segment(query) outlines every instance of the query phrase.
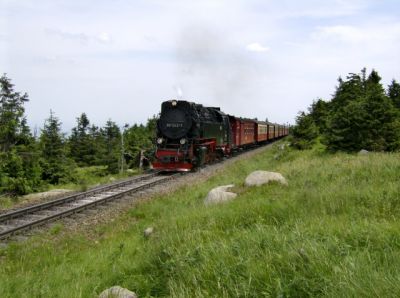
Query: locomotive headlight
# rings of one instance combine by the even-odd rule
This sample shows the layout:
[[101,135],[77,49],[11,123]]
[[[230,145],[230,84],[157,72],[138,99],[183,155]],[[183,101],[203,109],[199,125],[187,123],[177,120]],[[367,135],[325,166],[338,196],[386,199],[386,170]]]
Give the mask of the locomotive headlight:
[[183,145],[186,143],[186,139],[185,138],[181,138],[183,139],[180,139],[180,144]]
[[158,138],[157,140],[157,144],[162,144],[163,142],[163,138]]
[[176,106],[177,105],[177,101],[175,100],[173,100],[171,104],[173,105],[171,106]]

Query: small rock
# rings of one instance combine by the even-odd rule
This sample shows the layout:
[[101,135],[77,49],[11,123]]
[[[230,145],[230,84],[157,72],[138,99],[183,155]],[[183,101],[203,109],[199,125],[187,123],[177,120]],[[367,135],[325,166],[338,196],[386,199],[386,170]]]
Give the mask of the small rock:
[[150,237],[150,235],[154,232],[154,228],[153,227],[149,227],[144,230],[144,235],[146,238]]
[[363,149],[359,151],[358,154],[360,155],[364,155],[369,153],[369,151],[367,150]]
[[245,184],[247,186],[257,186],[262,185],[268,183],[272,181],[276,181],[284,185],[288,184],[286,180],[281,174],[276,172],[260,171],[254,171],[246,177]]
[[230,188],[234,187],[233,183],[230,185],[220,186],[215,188],[210,191],[204,201],[206,205],[215,203],[219,203],[228,201],[233,199],[236,198],[237,194],[232,192],[226,191]]
[[133,292],[127,289],[123,288],[119,286],[114,286],[110,288],[103,291],[99,296],[99,298],[137,298],[137,295]]

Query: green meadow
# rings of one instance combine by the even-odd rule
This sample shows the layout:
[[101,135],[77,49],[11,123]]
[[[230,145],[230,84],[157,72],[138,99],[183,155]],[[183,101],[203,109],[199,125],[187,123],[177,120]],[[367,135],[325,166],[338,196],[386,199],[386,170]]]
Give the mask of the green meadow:
[[[194,185],[187,185],[167,195],[157,195],[151,200],[144,201],[115,218],[112,223],[93,226],[91,230],[69,232],[59,223],[46,232],[23,242],[13,243],[0,250],[0,297],[95,297],[103,290],[117,284],[135,292],[141,297],[316,297],[400,297],[400,153],[329,154],[319,147],[303,152],[280,147],[281,142],[254,156],[234,162],[207,180]],[[288,180],[288,187],[275,183],[257,187],[244,187],[244,178],[255,169],[280,172]],[[205,206],[203,200],[212,187],[232,183],[238,196],[235,200],[222,204]],[[143,237],[143,230],[150,226],[154,227],[154,233],[148,238]]]

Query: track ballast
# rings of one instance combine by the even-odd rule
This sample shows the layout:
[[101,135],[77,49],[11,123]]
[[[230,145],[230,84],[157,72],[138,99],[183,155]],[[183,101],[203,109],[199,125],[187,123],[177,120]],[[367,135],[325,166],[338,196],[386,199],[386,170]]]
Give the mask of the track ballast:
[[51,201],[16,210],[0,215],[0,240],[9,238],[14,235],[33,228],[62,218],[67,217],[82,211],[119,198],[132,193],[144,190],[153,186],[172,179],[181,174],[165,175],[161,175],[157,172],[144,175],[108,185],[99,187],[94,189]]

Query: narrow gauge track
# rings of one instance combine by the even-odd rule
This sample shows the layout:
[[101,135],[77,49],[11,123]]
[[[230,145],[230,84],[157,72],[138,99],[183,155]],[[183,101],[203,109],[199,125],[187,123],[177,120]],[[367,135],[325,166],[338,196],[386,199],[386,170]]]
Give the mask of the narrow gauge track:
[[182,174],[162,175],[158,172],[144,175],[123,181],[103,186],[90,190],[51,201],[12,211],[4,214],[0,214],[0,240],[8,238],[14,235],[33,228],[77,213],[82,211],[119,198],[132,193],[137,192],[172,179]]
[[[7,213],[0,214],[0,240],[6,239],[38,226],[43,225],[97,206],[120,198],[126,195],[146,189],[158,184],[171,180],[183,174],[179,173],[164,175],[160,175],[160,172],[157,171],[150,174],[147,174],[111,184],[95,188],[88,191],[79,193],[58,199],[11,211]],[[249,147],[245,150],[241,150],[232,155],[231,158],[237,157],[244,153],[248,152],[261,147],[270,145],[274,142],[269,142],[265,144]],[[220,160],[208,165],[219,163]]]

